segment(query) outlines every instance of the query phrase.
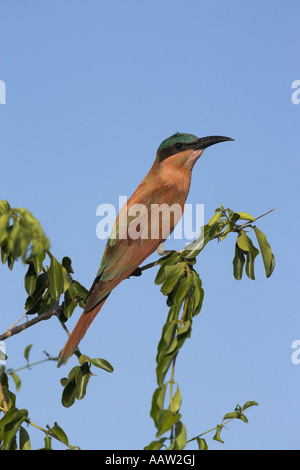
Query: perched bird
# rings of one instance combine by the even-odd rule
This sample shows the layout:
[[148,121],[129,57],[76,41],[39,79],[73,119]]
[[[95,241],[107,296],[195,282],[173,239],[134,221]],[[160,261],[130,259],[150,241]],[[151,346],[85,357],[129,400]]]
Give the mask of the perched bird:
[[[162,142],[158,149],[153,166],[127,202],[120,211],[115,222],[113,233],[107,243],[97,275],[87,296],[83,312],[59,356],[58,367],[65,363],[73,353],[89,327],[111,292],[121,281],[128,277],[139,267],[141,263],[163,244],[173,230],[182,215],[186,199],[189,191],[193,166],[206,148],[217,143],[235,140],[230,138],[221,136],[212,136],[199,138],[194,135],[183,133],[176,133]],[[168,224],[164,223],[164,217],[159,215],[159,208],[162,204],[166,208],[176,205],[177,210],[168,215]],[[139,211],[139,216],[135,215]]]

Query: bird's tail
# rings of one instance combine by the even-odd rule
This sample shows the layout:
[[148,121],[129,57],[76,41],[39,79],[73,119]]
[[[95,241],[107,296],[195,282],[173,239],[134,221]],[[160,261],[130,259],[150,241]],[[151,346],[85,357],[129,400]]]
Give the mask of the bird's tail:
[[74,352],[79,343],[85,334],[89,326],[92,322],[98,313],[101,309],[107,297],[106,297],[91,310],[87,312],[85,311],[83,312],[70,336],[62,350],[59,356],[57,367],[59,367],[67,362],[70,357]]

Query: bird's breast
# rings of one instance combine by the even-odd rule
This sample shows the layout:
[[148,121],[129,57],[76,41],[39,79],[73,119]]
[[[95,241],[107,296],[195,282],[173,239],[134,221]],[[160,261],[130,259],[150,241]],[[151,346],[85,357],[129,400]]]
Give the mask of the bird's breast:
[[[121,225],[134,235],[130,238],[152,239],[162,240],[167,238],[181,218],[184,210],[185,203],[189,190],[191,178],[191,173],[187,168],[171,165],[161,165],[159,166],[154,166],[142,182],[128,201],[127,207],[123,209],[123,212],[127,211],[127,223]],[[123,215],[120,212],[119,216]]]

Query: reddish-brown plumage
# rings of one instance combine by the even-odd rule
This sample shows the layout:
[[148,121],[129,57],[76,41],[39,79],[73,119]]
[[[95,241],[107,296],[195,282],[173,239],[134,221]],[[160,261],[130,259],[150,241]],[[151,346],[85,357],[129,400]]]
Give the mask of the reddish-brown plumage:
[[[148,239],[136,238],[117,239],[113,245],[108,241],[101,263],[98,275],[87,297],[85,309],[75,327],[60,355],[58,366],[66,362],[73,353],[93,320],[102,307],[108,295],[120,282],[126,278],[152,253],[157,249],[161,242],[165,240],[172,231],[182,215],[189,190],[193,165],[202,152],[201,150],[194,151],[190,149],[174,155],[160,162],[156,159],[151,169],[127,202],[127,211],[135,204],[142,204],[148,208],[147,218],[148,234]],[[171,206],[177,203],[181,209],[180,217],[172,217],[168,233],[164,232],[161,219],[157,228],[158,238],[151,238],[151,208],[152,204],[167,204]],[[121,234],[120,218],[123,208],[117,218],[117,235]]]
[[[102,307],[108,295],[121,281],[129,276],[170,234],[181,217],[189,190],[193,166],[202,153],[204,149],[219,142],[232,141],[233,139],[222,136],[212,136],[199,138],[191,134],[177,133],[162,142],[158,150],[154,164],[149,172],[128,201],[127,206],[122,207],[115,224],[115,239],[110,238],[106,246],[97,276],[90,290],[86,300],[85,309],[62,351],[59,359],[58,366],[66,362],[72,354],[95,317]],[[176,210],[171,214],[170,225],[165,225],[165,215],[161,218],[158,207],[164,204],[171,208],[176,204]],[[130,213],[130,209],[135,209],[139,203],[143,209],[139,215]],[[133,235],[130,229],[134,228]]]

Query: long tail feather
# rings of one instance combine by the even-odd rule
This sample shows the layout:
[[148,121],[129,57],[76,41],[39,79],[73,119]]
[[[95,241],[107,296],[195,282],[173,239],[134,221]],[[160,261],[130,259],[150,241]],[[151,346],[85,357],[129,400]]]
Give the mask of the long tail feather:
[[60,354],[58,362],[57,367],[59,367],[67,362],[74,352],[79,343],[85,334],[90,325],[98,313],[101,309],[107,297],[105,297],[102,301],[91,310],[87,312],[85,311],[83,312],[70,336]]

